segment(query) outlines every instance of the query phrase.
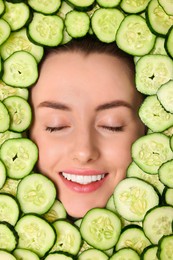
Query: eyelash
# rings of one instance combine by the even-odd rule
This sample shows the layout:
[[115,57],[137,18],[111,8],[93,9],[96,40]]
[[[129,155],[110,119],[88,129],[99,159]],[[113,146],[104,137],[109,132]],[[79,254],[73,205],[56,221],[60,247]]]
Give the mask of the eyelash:
[[[105,125],[101,126],[100,127],[102,128],[109,131],[116,132],[122,132],[123,130],[123,126],[114,127],[108,126],[103,126]],[[50,132],[50,133],[62,130],[66,128],[68,128],[68,126],[61,126],[59,127],[46,127],[46,131]]]

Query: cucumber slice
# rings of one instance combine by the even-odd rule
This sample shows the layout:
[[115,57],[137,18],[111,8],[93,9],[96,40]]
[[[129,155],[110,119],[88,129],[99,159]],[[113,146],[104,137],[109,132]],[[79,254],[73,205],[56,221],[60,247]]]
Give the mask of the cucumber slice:
[[2,81],[0,79],[0,100],[2,101],[9,96],[18,96],[22,97],[27,100],[29,95],[28,90],[29,89],[24,88],[20,88],[8,86]]
[[21,180],[10,179],[12,178],[7,178],[4,185],[0,190],[0,193],[4,193],[12,195],[15,197],[17,192],[17,188],[20,181]]
[[148,5],[147,9],[146,10],[146,19],[149,25],[150,29],[154,34],[165,37],[165,36],[170,28],[173,24],[173,16],[169,16],[164,10],[157,0],[151,0]]
[[0,194],[0,209],[1,207],[0,222],[5,221],[12,225],[13,226],[15,225],[19,217],[19,208],[18,204],[15,199],[11,195],[7,194]]
[[18,31],[12,32],[6,42],[0,46],[0,53],[2,57],[3,60],[7,59],[10,55],[17,51],[22,51],[20,50],[26,51],[30,53],[34,56],[38,63],[40,62],[43,56],[44,52],[44,50],[42,46],[39,46],[33,43],[29,40],[27,35],[26,28],[23,28]]
[[87,260],[85,259],[90,260],[97,259],[102,260],[106,260],[110,259],[105,253],[100,250],[92,248],[87,250],[86,250],[79,255],[77,259],[78,260]]
[[133,177],[122,180],[115,188],[114,193],[114,199],[116,208],[119,214],[125,219],[129,221],[142,221],[147,211],[153,207],[158,205],[159,203],[159,197],[153,186],[152,186],[144,181],[138,179]]
[[145,233],[145,234],[153,244],[157,245],[162,236],[171,234],[172,232],[173,212],[173,207],[169,206],[160,206],[150,210],[146,215],[143,221],[143,229]]
[[138,253],[134,250],[130,248],[123,248],[114,253],[112,257],[111,256],[109,260],[114,260],[127,259],[140,260],[140,257]]
[[168,260],[172,258],[172,254],[173,242],[173,235],[169,235],[167,236],[163,236],[159,242],[158,249],[158,258],[161,260]]
[[5,131],[4,133],[0,133],[0,147],[6,140],[10,139],[15,138],[21,138],[22,136],[22,134],[20,133],[18,133],[10,131]]
[[0,0],[0,16],[2,16],[5,11],[5,4],[3,0]]
[[56,190],[54,185],[52,181],[43,175],[38,173],[33,173],[29,175],[22,179],[18,186],[17,193],[17,198],[19,202],[21,208],[24,213],[30,213],[43,214],[49,210],[52,206],[55,200],[56,196]]
[[24,249],[20,249],[18,248],[13,251],[13,255],[18,259],[25,260],[39,260],[40,258],[35,253],[30,250]]
[[169,160],[171,161],[168,161],[161,165],[161,166],[158,171],[159,178],[162,183],[166,186],[170,188],[173,188],[173,160]]
[[127,170],[126,176],[129,177],[135,177],[139,179],[143,180],[147,182],[153,186],[154,186],[156,190],[158,190],[159,193],[162,194],[165,186],[164,185],[159,179],[158,174],[153,174],[155,175],[148,174],[142,170],[142,169],[138,167],[136,163],[133,161],[129,166]]
[[173,153],[170,146],[170,138],[165,135],[161,133],[151,133],[151,134],[141,137],[136,141],[133,143],[132,148],[132,157],[135,163],[144,171],[150,174],[157,174],[158,172],[159,167],[165,162],[169,160],[173,159]]
[[67,32],[71,37],[76,38],[82,37],[86,35],[88,33],[90,25],[90,18],[88,14],[84,12],[80,12],[75,10],[72,10],[66,14],[65,20],[65,24]]
[[145,0],[141,1],[137,0],[122,0],[120,4],[121,9],[125,12],[128,13],[134,14],[136,13],[140,13],[144,11],[145,11],[146,8],[148,4],[151,0]]
[[65,17],[67,13],[73,10],[74,10],[73,7],[66,2],[64,1],[62,1],[62,3],[57,13],[57,15],[61,17],[64,21],[65,19]]
[[29,174],[32,170],[38,158],[38,151],[37,147],[30,139],[24,138],[17,138],[13,139],[10,139],[5,141],[2,145],[0,151],[0,157],[4,164],[5,164],[7,171],[7,176],[11,178],[18,179],[22,178]]
[[41,0],[28,0],[27,3],[32,9],[38,12],[40,12],[44,14],[52,14],[57,12],[61,4],[61,0],[48,0],[50,1],[45,0],[39,1]]
[[10,126],[10,116],[8,110],[4,104],[0,101],[0,132],[2,133],[8,130]]
[[94,13],[91,18],[91,23],[92,29],[95,34],[100,41],[108,43],[116,41],[115,40],[116,34],[119,27],[121,23],[125,16],[124,15],[119,9],[113,8],[105,9],[107,8],[98,8]]
[[99,4],[98,5],[104,8],[111,8],[116,7],[120,4],[121,0],[97,0],[95,1]]
[[162,197],[164,202],[168,205],[173,206],[173,188],[168,188],[166,186],[163,192],[163,196]]
[[9,253],[4,250],[0,250],[0,258],[4,260],[18,260],[10,253]]
[[11,30],[10,26],[4,19],[0,19],[0,27],[1,31],[0,38],[0,45],[2,45],[8,38],[10,36]]
[[72,8],[74,8],[80,11],[87,11],[91,9],[92,9],[93,5],[95,1],[96,0],[81,0],[83,1],[79,0],[67,0],[68,3],[74,7]]
[[165,49],[165,38],[160,37],[156,37],[155,45],[154,46],[150,53],[150,54],[154,54],[167,55],[167,51]]
[[167,35],[167,36],[165,40],[165,48],[167,52],[168,55],[172,58],[173,58],[173,52],[172,48],[173,42],[173,25],[168,32]]
[[157,96],[160,102],[166,111],[171,112],[169,113],[173,113],[173,80],[170,80],[170,81],[164,84],[159,88],[157,92]]
[[45,260],[72,260],[75,259],[70,256],[66,255],[62,253],[50,253],[52,254],[48,254],[44,259]]
[[162,106],[156,95],[152,95],[147,97],[146,98],[143,102],[139,110],[139,114],[140,118],[146,126],[154,132],[162,132],[164,131],[173,125],[173,114],[166,111]]
[[53,226],[55,229],[57,236],[55,243],[50,252],[57,252],[59,251],[67,253],[71,255],[77,255],[80,249],[80,248],[82,241],[80,233],[76,226],[73,225],[65,220],[58,220],[53,223]]
[[151,245],[147,247],[146,247],[143,252],[141,256],[141,259],[144,260],[150,260],[148,259],[153,260],[158,260],[157,254],[158,246]]
[[80,231],[83,238],[87,243],[97,249],[104,250],[106,250],[112,248],[117,242],[119,238],[121,230],[121,221],[119,217],[114,213],[111,211],[107,209],[97,208],[93,208],[87,212],[83,218],[80,228]]
[[135,56],[141,56],[147,54],[151,51],[154,46],[156,37],[155,35],[151,33],[150,29],[148,27],[146,22],[144,18],[138,15],[133,15],[133,14],[125,17],[118,29],[116,36],[116,41],[119,48],[128,53]]
[[166,0],[168,1],[162,0],[158,0],[158,2],[162,7],[167,14],[173,16],[173,4],[172,0]]
[[128,248],[128,247],[134,250],[140,255],[146,247],[150,245],[151,243],[145,235],[141,227],[140,227],[136,225],[128,225],[128,226],[124,228],[116,245],[116,251],[117,251],[123,248]]
[[157,93],[157,91],[160,87],[162,85],[172,79],[173,79],[173,62],[171,58],[165,55],[155,55],[149,54],[140,58],[136,65],[136,80],[135,78],[136,83],[136,87],[138,91],[144,94],[149,95],[153,95]]
[[10,26],[12,31],[15,31],[20,29],[26,25],[30,18],[30,10],[27,4],[20,2],[22,3],[12,3],[5,1],[5,12],[2,18],[8,22]]
[[6,222],[0,222],[0,235],[1,233],[0,240],[0,246],[2,250],[7,250],[5,251],[11,252],[16,248],[18,240],[18,235],[13,226]]
[[8,85],[16,87],[28,87],[34,84],[36,81],[38,77],[38,70],[37,63],[34,57],[29,53],[25,51],[18,51],[9,56],[4,62],[4,73],[2,77],[2,80]]
[[114,201],[114,197],[112,194],[111,196],[108,200],[106,204],[106,209],[108,209],[117,214],[117,212]]
[[54,204],[52,206],[47,213],[44,214],[43,217],[45,219],[49,222],[51,223],[59,219],[65,219],[67,217],[67,213],[63,205],[59,200],[55,200]]
[[6,169],[3,163],[2,162],[1,160],[0,162],[0,189],[4,186],[6,179]]
[[9,129],[12,131],[19,132],[24,132],[30,126],[32,117],[32,113],[31,108],[29,104],[26,100],[21,97],[17,96],[9,96],[11,97],[7,97],[3,102],[7,108],[10,115],[10,118],[11,120]]
[[28,27],[28,36],[30,40],[39,45],[54,47],[60,44],[63,38],[63,34],[64,26],[62,18],[57,15],[42,15],[44,14],[34,12],[33,14],[33,18]]
[[17,232],[19,236],[18,246],[16,247],[30,250],[37,254],[40,258],[44,256],[50,250],[54,243],[56,237],[55,232],[52,226],[47,222],[41,218],[35,215],[31,214],[27,214],[20,218],[15,227],[15,229]]

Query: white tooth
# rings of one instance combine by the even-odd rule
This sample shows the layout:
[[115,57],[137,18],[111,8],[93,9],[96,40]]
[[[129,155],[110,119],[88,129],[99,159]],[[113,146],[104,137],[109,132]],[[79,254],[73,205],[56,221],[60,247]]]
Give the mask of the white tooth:
[[105,174],[99,175],[86,176],[85,174],[85,176],[81,175],[70,174],[68,173],[62,172],[62,175],[68,180],[72,180],[70,181],[82,184],[86,184],[100,180],[105,177]]

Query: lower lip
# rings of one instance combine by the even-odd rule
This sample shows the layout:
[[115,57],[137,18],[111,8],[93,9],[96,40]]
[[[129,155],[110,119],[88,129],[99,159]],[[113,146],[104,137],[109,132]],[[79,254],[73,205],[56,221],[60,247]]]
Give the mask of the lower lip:
[[88,193],[93,192],[100,188],[103,184],[106,181],[107,177],[108,174],[106,174],[104,178],[98,181],[93,182],[88,184],[81,184],[74,182],[70,181],[63,177],[63,176],[61,173],[59,174],[61,179],[66,186],[72,190],[76,192],[83,193]]

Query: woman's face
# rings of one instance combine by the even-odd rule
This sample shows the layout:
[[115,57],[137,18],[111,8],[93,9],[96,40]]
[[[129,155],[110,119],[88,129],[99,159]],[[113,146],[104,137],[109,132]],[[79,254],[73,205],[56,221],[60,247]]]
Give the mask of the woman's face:
[[106,54],[100,54],[94,53],[87,56],[81,53],[73,52],[50,54],[43,64],[38,82],[33,88],[31,92],[31,100],[33,108],[34,119],[30,134],[32,138],[38,146],[39,150],[38,170],[53,180],[57,187],[58,197],[65,207],[69,215],[76,217],[81,217],[90,209],[94,207],[104,207],[107,201],[113,192],[117,183],[125,177],[126,170],[131,160],[131,144],[144,133],[144,127],[138,116],[138,109],[141,102],[141,98],[134,85],[134,76],[123,60]]

